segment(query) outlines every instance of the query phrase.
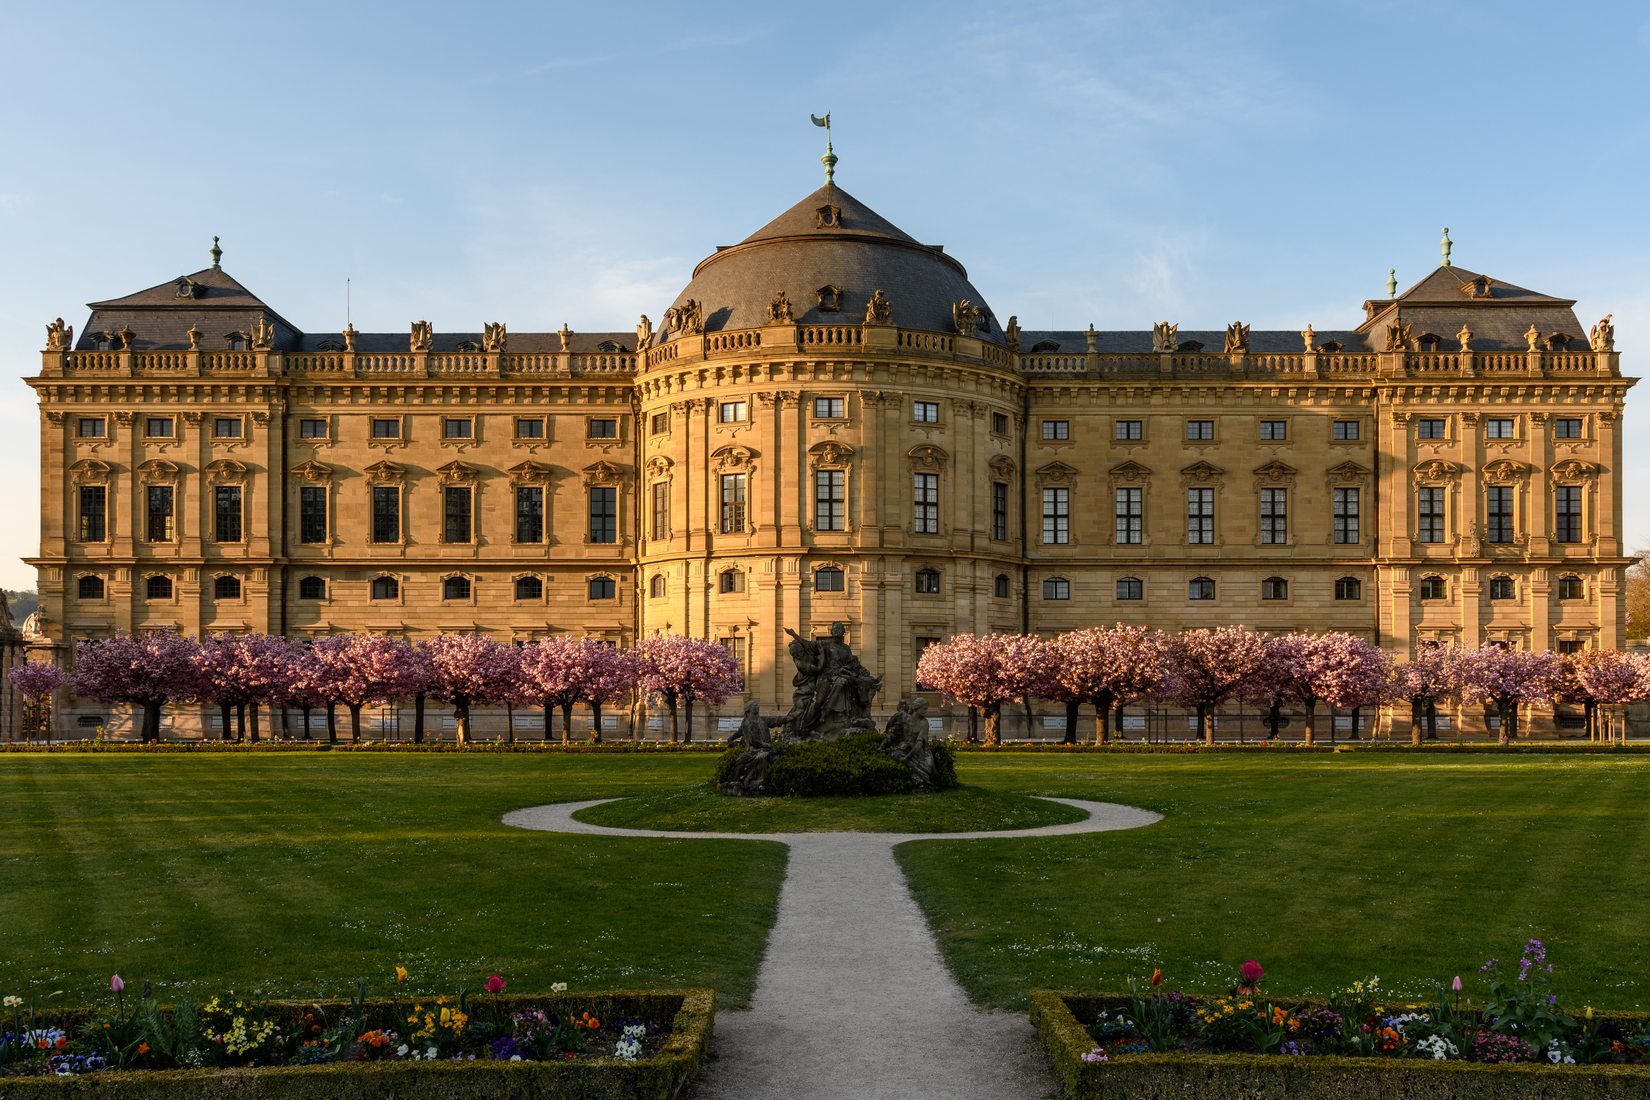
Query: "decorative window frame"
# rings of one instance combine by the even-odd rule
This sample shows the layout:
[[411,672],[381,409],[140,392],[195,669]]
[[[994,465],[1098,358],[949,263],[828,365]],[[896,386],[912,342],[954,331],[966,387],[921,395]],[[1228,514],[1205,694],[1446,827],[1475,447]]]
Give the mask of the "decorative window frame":
[[[1585,603],[1590,600],[1590,587],[1588,578],[1578,571],[1565,571],[1557,575],[1554,579],[1552,587],[1552,598],[1554,602],[1565,603]],[[1561,594],[1563,583],[1567,580],[1574,580],[1579,588],[1579,594],[1575,596],[1565,596]]]
[[[461,452],[466,449],[478,446],[481,441],[480,434],[482,417],[472,414],[451,415],[443,411],[438,416],[440,427],[438,442],[441,446],[455,449]],[[469,436],[448,436],[447,431],[449,421],[469,421]]]
[[[331,589],[331,580],[323,573],[308,573],[296,579],[292,592],[292,598],[295,602],[306,603],[324,603],[330,601]],[[302,595],[302,588],[303,582],[312,577],[321,581],[321,595],[317,597],[306,597]]]
[[[826,439],[808,447],[808,496],[805,529],[811,533],[833,536],[846,536],[857,529],[854,520],[856,488],[854,473],[855,449],[834,439]],[[822,471],[839,471],[843,473],[843,524],[840,529],[821,531],[817,526],[817,480],[814,475]]]
[[[167,573],[156,571],[143,573],[142,582],[142,598],[145,603],[154,604],[163,603],[176,605],[180,599],[180,586],[178,579]],[[170,586],[170,595],[162,597],[150,596],[150,582],[156,578],[166,580]]]
[[[1226,545],[1221,521],[1222,509],[1221,499],[1226,473],[1224,469],[1202,460],[1180,469],[1180,499],[1179,546],[1186,548],[1204,548],[1208,550],[1218,550]],[[1192,488],[1207,488],[1213,490],[1214,513],[1213,541],[1194,543],[1190,541],[1187,519],[1187,493]]]
[[[105,604],[110,601],[110,579],[103,574],[93,571],[83,571],[73,574],[74,586],[72,590],[77,603],[83,604],[94,603]],[[80,584],[86,579],[94,579],[100,582],[102,587],[102,595],[95,597],[88,597],[81,594]]]
[[[440,506],[439,510],[438,545],[478,546],[481,511],[481,485],[480,472],[477,468],[459,460],[453,460],[436,469]],[[446,522],[445,493],[448,488],[464,488],[470,490],[470,511],[469,538],[461,541],[449,541],[446,537]],[[514,518],[512,510],[512,529]]]
[[[1414,588],[1416,603],[1425,604],[1452,605],[1455,601],[1454,587],[1445,575],[1435,570],[1429,570],[1418,575]],[[1428,580],[1437,580],[1442,587],[1442,595],[1438,597],[1427,597],[1422,593]]]
[[[1484,587],[1485,601],[1493,603],[1505,603],[1517,605],[1521,600],[1517,578],[1505,571],[1499,570],[1494,572],[1488,577]],[[1511,595],[1503,597],[1496,597],[1494,593],[1498,581],[1505,581]]]
[[[1468,556],[1476,556],[1478,552],[1476,531],[1452,536],[1452,532],[1458,529],[1460,482],[1462,467],[1450,460],[1432,459],[1417,464],[1412,471],[1412,490],[1407,506],[1406,530],[1413,548],[1436,548],[1435,553],[1453,552],[1457,547]],[[1442,538],[1436,542],[1421,542],[1419,535],[1419,489],[1434,488],[1444,490],[1444,508]]]
[[649,577],[648,581],[647,598],[654,600],[667,599],[669,595],[669,579],[667,574],[663,572],[654,572]]
[[[849,592],[850,569],[845,562],[834,560],[822,560],[811,565],[809,571],[810,581],[808,591],[815,597],[830,599],[846,598]],[[842,577],[842,587],[838,589],[822,590],[818,588],[817,582],[818,574],[822,571],[831,569],[839,571]]]
[[[451,570],[439,575],[438,580],[440,586],[438,599],[440,603],[446,606],[476,606],[477,598],[477,579],[475,575],[463,570]],[[467,594],[462,597],[449,597],[446,592],[449,581],[462,580],[467,584]]]
[[[1040,602],[1072,602],[1072,583],[1070,578],[1063,574],[1052,574],[1039,579]],[[1051,585],[1064,585],[1064,595],[1049,595]]]
[[[387,452],[406,445],[408,440],[406,415],[382,416],[372,412],[367,419],[367,443],[369,447],[383,449]],[[380,437],[375,434],[375,425],[377,421],[387,421],[394,420],[397,425],[397,434],[392,437]]]
[[[930,564],[920,564],[912,572],[912,596],[939,599],[945,597],[945,571],[937,566]],[[926,574],[932,574],[937,578],[934,589],[930,591],[926,591],[921,588],[919,579]]]
[[[731,596],[744,597],[750,592],[749,570],[735,564],[730,564],[718,568],[714,574],[712,595],[718,598]],[[732,588],[725,587],[723,578],[731,576],[736,578]]]
[[[1218,580],[1205,573],[1197,573],[1187,577],[1183,590],[1185,603],[1218,603],[1220,588]],[[1211,594],[1209,597],[1192,597],[1191,592],[1191,586],[1200,581],[1209,582]]]
[[[939,446],[931,444],[919,444],[907,449],[906,502],[907,515],[906,528],[909,535],[922,538],[943,538],[949,536],[951,528],[946,511],[947,489],[944,472],[950,461],[950,454]],[[936,505],[937,530],[933,532],[919,532],[916,528],[914,495],[915,491],[914,475],[919,473],[936,475],[937,481],[938,501]]]
[[599,570],[585,575],[583,585],[584,599],[586,603],[608,603],[609,597],[596,598],[591,595],[591,586],[594,581],[605,580],[613,586],[613,595],[610,599],[615,606],[622,605],[622,587],[616,574],[606,570]]
[[[1555,545],[1581,547],[1596,545],[1597,537],[1594,521],[1597,511],[1598,477],[1601,468],[1596,464],[1579,458],[1568,458],[1555,463],[1548,472],[1550,511],[1548,531]],[[1575,543],[1558,543],[1557,538],[1557,497],[1556,490],[1561,487],[1575,487],[1581,489],[1581,538]]]
[[1482,530],[1488,530],[1488,489],[1494,487],[1513,488],[1513,538],[1507,542],[1491,542],[1485,537],[1481,544],[1493,553],[1515,553],[1528,545],[1530,529],[1529,486],[1531,468],[1522,462],[1502,457],[1486,463],[1481,470],[1481,490],[1475,509]]
[[[1077,494],[1079,471],[1063,462],[1053,461],[1035,470],[1036,502],[1037,509],[1036,546],[1073,546],[1078,544],[1074,512]],[[1044,538],[1043,490],[1051,488],[1063,488],[1067,490],[1066,520],[1066,542],[1052,542]]]
[[[525,447],[530,449],[549,444],[551,418],[541,413],[534,415],[512,415],[511,424],[511,446]],[[524,436],[520,434],[520,425],[525,422],[537,422],[540,427],[540,434],[536,436]]]
[[[326,537],[322,542],[310,543],[295,541],[294,545],[302,547],[333,547],[337,544],[336,517],[336,487],[334,483],[334,470],[329,466],[312,458],[289,470],[289,474],[299,483],[301,489],[304,485],[325,489],[326,520]],[[293,513],[289,519],[295,540],[301,538],[302,510],[301,492],[291,494]]]
[[[181,468],[176,464],[162,458],[151,458],[137,466],[139,532],[143,537],[137,541],[150,545],[179,545],[184,537],[185,510]],[[172,488],[172,538],[165,540],[149,539],[148,512],[148,490],[152,487],[164,487]]]
[[[1366,520],[1373,496],[1366,491],[1371,481],[1372,471],[1359,463],[1348,460],[1330,468],[1325,474],[1326,488],[1328,492],[1328,546],[1364,547],[1369,546],[1371,526]],[[1358,539],[1345,543],[1334,542],[1334,491],[1338,489],[1358,489]]]
[[[364,471],[367,491],[366,505],[367,545],[385,547],[405,547],[408,539],[407,486],[406,468],[385,460],[366,467]],[[374,518],[372,506],[374,490],[380,488],[395,488],[398,493],[398,537],[392,541],[377,541],[372,538]]]
[[[246,604],[248,600],[246,581],[241,577],[229,571],[219,571],[211,575],[210,601],[215,604]],[[236,582],[238,595],[232,597],[219,597],[216,586],[221,579],[229,579]]]
[[[1254,500],[1256,529],[1253,545],[1258,548],[1293,547],[1297,545],[1296,530],[1296,515],[1299,496],[1295,491],[1297,483],[1298,470],[1278,460],[1272,460],[1257,467],[1252,471],[1255,496]],[[1281,489],[1285,491],[1285,519],[1284,538],[1282,542],[1268,542],[1263,539],[1262,520],[1262,491],[1266,489]]]
[[[213,448],[239,448],[249,446],[251,434],[250,418],[245,413],[222,413],[212,412],[206,414],[211,423],[211,429],[205,433]],[[238,421],[240,425],[240,435],[222,436],[216,432],[219,420],[226,421]]]
[[[368,605],[391,606],[404,606],[406,597],[406,577],[396,573],[380,570],[367,579],[366,591]],[[394,582],[396,587],[394,596],[380,597],[373,595],[377,582],[386,578]]]

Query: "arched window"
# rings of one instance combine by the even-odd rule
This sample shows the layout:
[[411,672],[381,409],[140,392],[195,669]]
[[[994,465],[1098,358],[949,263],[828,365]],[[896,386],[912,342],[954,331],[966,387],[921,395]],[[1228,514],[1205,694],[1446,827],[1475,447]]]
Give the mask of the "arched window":
[[214,578],[213,589],[213,599],[218,600],[239,600],[243,591],[239,578],[231,576],[219,576]]
[[919,594],[940,594],[940,572],[936,569],[926,567],[918,570],[915,575],[915,591]]
[[378,576],[372,581],[371,590],[371,598],[375,600],[392,600],[398,598],[399,590],[398,582],[395,578],[387,576]]
[[1205,577],[1198,577],[1188,581],[1188,600],[1215,600],[1215,583],[1212,579]]
[[589,600],[608,600],[616,598],[616,584],[613,578],[597,576],[589,579],[587,588]]
[[1445,582],[1442,577],[1435,575],[1429,575],[1422,578],[1419,588],[1419,599],[1424,600],[1442,600],[1447,598],[1447,592]]
[[1120,601],[1137,601],[1143,599],[1143,582],[1139,578],[1131,576],[1117,579],[1115,589],[1116,599]]
[[1070,588],[1069,581],[1062,577],[1052,577],[1043,579],[1042,590],[1044,600],[1070,600]]
[[471,581],[464,577],[448,577],[443,580],[442,589],[442,599],[447,600],[469,600],[471,593]]
[[149,576],[146,581],[145,590],[146,598],[153,600],[163,600],[172,598],[173,592],[173,585],[170,577],[160,576]]
[[326,582],[322,577],[311,575],[300,579],[298,587],[298,598],[302,600],[321,600],[326,598]]
[[827,592],[841,592],[845,590],[845,575],[843,569],[833,566],[828,566],[816,570],[814,574],[814,587],[816,591]]
[[725,594],[740,593],[745,590],[745,580],[743,572],[737,569],[729,569],[721,572],[718,577],[718,592]]
[[650,581],[649,589],[650,597],[656,599],[665,597],[668,589],[668,583],[665,574],[655,574]]
[[1361,600],[1361,581],[1354,577],[1341,577],[1335,581],[1335,600]]
[[541,578],[528,576],[515,579],[515,598],[519,601],[538,600],[543,598],[543,582]]
[[92,576],[83,576],[78,579],[77,592],[79,599],[86,600],[102,600],[105,595],[105,585],[102,577]]
[[1489,588],[1489,599],[1494,600],[1510,600],[1515,598],[1514,581],[1508,576],[1496,576],[1491,578]]
[[1008,575],[1004,574],[997,574],[994,580],[994,596],[1002,600],[1010,597],[1010,581]]
[[1274,576],[1266,578],[1262,581],[1261,596],[1262,600],[1288,600],[1288,581],[1280,577]]
[[1558,578],[1557,589],[1557,598],[1561,600],[1576,600],[1584,598],[1584,589],[1582,579],[1575,575],[1563,575]]

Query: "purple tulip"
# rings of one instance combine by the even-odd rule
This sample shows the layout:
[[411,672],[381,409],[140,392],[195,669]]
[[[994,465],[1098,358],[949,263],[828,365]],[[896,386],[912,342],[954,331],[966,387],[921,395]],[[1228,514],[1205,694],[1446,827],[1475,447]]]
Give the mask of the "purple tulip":
[[1458,994],[1462,991],[1463,985],[1461,977],[1458,975],[1453,978],[1451,986],[1452,991]]
[[125,983],[118,973],[115,973],[110,980],[110,989],[117,994],[121,994],[125,987]]

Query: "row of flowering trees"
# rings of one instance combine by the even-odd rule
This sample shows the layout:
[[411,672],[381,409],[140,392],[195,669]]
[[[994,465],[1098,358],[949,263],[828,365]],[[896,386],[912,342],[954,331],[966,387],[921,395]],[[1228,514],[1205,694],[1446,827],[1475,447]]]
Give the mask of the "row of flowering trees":
[[959,635],[926,648],[917,664],[916,681],[980,712],[985,720],[984,742],[999,743],[1002,706],[1035,697],[1063,702],[1067,709],[1067,740],[1073,740],[1078,707],[1087,703],[1095,709],[1097,743],[1108,741],[1111,715],[1127,705],[1156,700],[1195,712],[1201,738],[1214,742],[1214,713],[1227,702],[1242,701],[1263,708],[1275,736],[1284,707],[1300,707],[1305,713],[1304,741],[1313,744],[1318,707],[1353,712],[1354,728],[1361,708],[1408,703],[1413,713],[1412,741],[1436,737],[1438,707],[1458,700],[1495,707],[1503,745],[1517,735],[1520,707],[1560,702],[1583,706],[1588,732],[1593,734],[1598,708],[1650,699],[1650,657],[1613,651],[1586,651],[1565,655],[1515,650],[1492,644],[1474,650],[1423,645],[1409,661],[1397,661],[1376,646],[1348,633],[1270,635],[1241,627],[1187,630],[1175,633],[1122,624],[1070,632],[1047,639],[1028,635]]
[[414,741],[424,740],[424,704],[429,698],[451,705],[458,742],[470,739],[470,709],[475,705],[543,706],[545,738],[552,734],[554,711],[561,710],[563,741],[567,740],[575,705],[590,706],[595,739],[600,739],[602,707],[640,692],[661,701],[669,709],[671,740],[679,738],[678,707],[683,709],[690,739],[694,704],[720,702],[741,688],[741,672],[725,648],[713,642],[670,634],[650,636],[631,649],[620,649],[595,639],[556,636],[513,647],[479,634],[445,634],[414,642],[377,634],[335,635],[307,642],[260,634],[194,637],[166,631],[118,635],[79,645],[72,674],[40,661],[16,667],[11,674],[12,685],[39,710],[59,688],[107,703],[132,705],[141,712],[141,737],[158,741],[162,709],[170,703],[200,703],[219,708],[224,736],[259,738],[259,707],[291,708],[301,711],[304,739],[310,739],[312,713],[324,711],[329,741],[337,739],[336,708],[347,710],[354,739],[360,739],[362,707],[412,700],[415,707]]

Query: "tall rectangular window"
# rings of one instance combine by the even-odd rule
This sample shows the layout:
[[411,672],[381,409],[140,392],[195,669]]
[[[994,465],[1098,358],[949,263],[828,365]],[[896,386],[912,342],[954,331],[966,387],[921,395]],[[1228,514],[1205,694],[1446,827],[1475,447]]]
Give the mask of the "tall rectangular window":
[[815,474],[815,528],[821,531],[840,531],[845,529],[845,470],[817,470]]
[[597,486],[589,490],[589,539],[591,543],[609,544],[617,542],[617,488]]
[[1287,527],[1287,488],[1265,488],[1261,490],[1260,511],[1260,535],[1262,544],[1279,545],[1286,544],[1288,540]]
[[1047,545],[1069,544],[1069,489],[1062,487],[1045,487],[1042,492],[1042,542]]
[[1120,545],[1137,545],[1143,543],[1143,489],[1136,487],[1127,487],[1115,489],[1114,500],[1115,525],[1114,542]]
[[1417,541],[1424,543],[1440,543],[1444,541],[1445,520],[1444,489],[1440,487],[1422,487],[1417,490]]
[[324,543],[327,538],[327,489],[323,486],[301,486],[299,494],[300,521],[299,526],[299,542],[306,544]]
[[1214,533],[1214,488],[1195,487],[1187,489],[1187,522],[1186,541],[1190,544],[1213,544],[1215,540]]
[[1513,486],[1489,486],[1486,492],[1486,541],[1493,543],[1509,543],[1513,541]]
[[399,543],[401,536],[401,489],[396,486],[375,486],[372,490],[371,541],[375,543]]
[[214,539],[219,542],[239,542],[242,538],[242,489],[238,486],[216,486],[214,492]]
[[992,482],[991,509],[991,536],[993,540],[1006,541],[1008,537],[1008,497],[1009,487],[1007,482]]
[[928,534],[938,534],[940,529],[939,524],[939,475],[931,473],[915,473],[913,483],[913,529],[915,533]]
[[467,486],[445,486],[443,490],[443,543],[467,543],[472,541],[472,522],[473,502],[472,489]]
[[656,482],[651,487],[651,538],[655,540],[664,540],[670,538],[670,505],[671,487],[668,482]]
[[1582,491],[1580,486],[1558,486],[1555,491],[1555,539],[1562,543],[1577,543],[1582,541],[1582,517],[1581,513]]
[[169,541],[173,538],[174,526],[174,488],[169,485],[152,485],[147,488],[147,537],[149,541],[160,542]]
[[1008,414],[994,412],[992,415],[992,433],[1001,436],[1008,436],[1010,428]]
[[1344,545],[1355,544],[1360,541],[1360,491],[1356,488],[1333,488],[1332,493],[1332,507],[1333,539],[1334,543]]
[[670,414],[666,412],[660,412],[652,415],[650,422],[650,434],[657,435],[668,433],[670,428]]
[[83,542],[99,542],[106,538],[107,491],[105,486],[80,486],[78,493],[78,521],[79,540]]
[[748,475],[741,473],[720,475],[720,533],[743,533],[746,529]]
[[544,541],[544,489],[540,486],[517,486],[515,498],[515,539],[516,543],[536,544]]

